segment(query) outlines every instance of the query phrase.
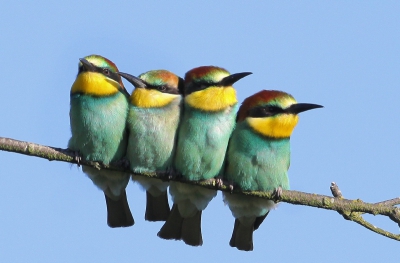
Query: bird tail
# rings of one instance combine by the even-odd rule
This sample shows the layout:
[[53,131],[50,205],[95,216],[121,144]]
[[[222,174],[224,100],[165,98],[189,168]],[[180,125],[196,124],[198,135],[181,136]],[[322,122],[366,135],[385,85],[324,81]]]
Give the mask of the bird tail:
[[201,217],[202,211],[196,211],[195,215],[187,218],[183,218],[180,213],[177,204],[173,204],[170,215],[165,223],[157,235],[161,238],[165,239],[169,239],[182,240],[187,244],[193,246],[200,246],[203,244],[201,230]]
[[166,221],[170,213],[170,207],[169,207],[167,191],[162,192],[159,196],[154,196],[148,191],[146,191],[146,207],[145,220],[150,221]]
[[201,229],[201,220],[202,210],[198,211],[197,211],[195,215],[191,217],[185,218],[184,219],[182,225],[182,239],[187,245],[196,246],[201,246],[203,243]]
[[111,198],[105,194],[106,203],[107,207],[107,222],[108,226],[112,228],[119,227],[128,227],[133,225],[134,224],[134,220],[129,207],[125,190],[123,190],[117,200],[115,200]]
[[240,250],[248,251],[252,251],[253,249],[253,238],[254,224],[246,225],[242,224],[238,219],[235,219],[234,229],[232,235],[229,245],[232,247],[235,247]]
[[157,235],[161,238],[170,240],[168,239],[181,240],[182,238],[181,230],[182,228],[183,218],[180,214],[178,208],[176,204],[174,204],[171,210],[170,214],[168,218],[160,230]]
[[232,235],[229,245],[230,244],[231,247],[235,247],[240,250],[249,251],[253,251],[253,231],[257,230],[269,213],[269,211],[264,215],[259,217],[253,218],[246,218],[248,219],[242,218],[243,224],[239,219],[235,219],[234,229]]

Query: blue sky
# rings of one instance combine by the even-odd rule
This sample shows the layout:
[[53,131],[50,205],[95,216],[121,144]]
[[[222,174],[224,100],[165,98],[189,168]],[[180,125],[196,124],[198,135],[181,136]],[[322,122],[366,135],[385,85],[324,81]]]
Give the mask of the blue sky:
[[[329,186],[332,181],[337,182],[346,198],[375,202],[399,197],[400,170],[398,156],[400,127],[399,123],[400,69],[400,3],[395,1],[235,1],[178,1],[167,3],[147,1],[110,1],[102,3],[95,1],[66,1],[4,2],[0,11],[0,52],[2,77],[0,103],[0,136],[65,148],[70,137],[69,120],[69,92],[77,72],[78,58],[91,54],[100,54],[114,61],[120,70],[136,75],[152,69],[167,69],[181,76],[192,68],[203,65],[218,65],[233,73],[250,71],[254,74],[236,83],[239,101],[263,89],[279,89],[290,93],[300,102],[317,103],[326,107],[301,114],[299,123],[292,136],[292,158],[289,173],[292,190],[330,195]],[[282,204],[272,212],[254,236],[254,251],[245,253],[230,247],[229,242],[234,220],[219,194],[204,212],[202,222],[204,245],[195,249],[181,242],[160,240],[156,235],[162,224],[144,222],[145,194],[136,184],[130,183],[127,189],[128,199],[137,224],[124,230],[107,228],[104,196],[76,166],[0,151],[0,189],[0,258],[5,262],[187,262],[225,261],[234,262],[254,261],[277,262],[397,262],[396,253],[400,243],[371,232],[331,211],[287,204]],[[400,229],[387,218],[368,216],[371,222],[398,234]],[[127,90],[132,91],[132,85],[126,84]]]

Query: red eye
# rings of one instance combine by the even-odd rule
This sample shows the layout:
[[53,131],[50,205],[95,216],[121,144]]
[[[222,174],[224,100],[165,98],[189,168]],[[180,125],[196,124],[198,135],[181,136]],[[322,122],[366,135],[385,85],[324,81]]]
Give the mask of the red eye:
[[107,75],[111,74],[110,73],[109,69],[105,68],[103,70],[103,74]]

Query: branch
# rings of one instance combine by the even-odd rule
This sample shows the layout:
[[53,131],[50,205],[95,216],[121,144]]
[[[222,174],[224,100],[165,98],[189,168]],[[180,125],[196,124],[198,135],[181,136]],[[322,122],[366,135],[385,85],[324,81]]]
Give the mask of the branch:
[[[231,189],[229,184],[221,184],[220,180],[214,179],[194,182],[190,181],[186,181],[181,178],[174,178],[172,179],[152,173],[139,175],[156,178],[166,181],[171,180],[201,186],[207,188],[252,196],[255,196],[280,202],[314,207],[336,211],[340,214],[347,220],[353,221],[363,226],[372,231],[395,240],[400,241],[400,234],[397,235],[376,227],[363,219],[362,214],[382,215],[388,217],[400,226],[400,209],[394,205],[400,205],[400,198],[396,198],[389,200],[373,204],[364,202],[359,199],[355,200],[344,199],[338,187],[335,183],[330,184],[333,197],[296,191],[283,190],[278,196],[274,191],[264,192],[257,191],[247,192],[240,191],[240,189]],[[64,149],[52,147],[0,137],[0,150],[12,152],[46,159],[50,161],[59,161],[90,166],[100,169],[108,169],[129,172],[122,163],[114,163],[107,165],[97,162],[92,162],[78,159],[76,153],[68,149]]]

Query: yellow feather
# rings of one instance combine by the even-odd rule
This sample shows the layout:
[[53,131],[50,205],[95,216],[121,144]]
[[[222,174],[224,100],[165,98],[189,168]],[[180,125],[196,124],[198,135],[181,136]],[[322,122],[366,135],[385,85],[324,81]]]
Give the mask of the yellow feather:
[[143,108],[156,108],[163,107],[167,105],[180,95],[165,93],[152,89],[136,88],[133,92],[130,98],[130,101],[132,105]]
[[100,96],[108,96],[114,94],[118,92],[119,83],[118,83],[111,79],[107,78],[103,75],[99,73],[93,72],[86,72],[78,75],[76,79],[71,88],[71,93],[81,93],[89,95]]
[[249,125],[252,129],[258,133],[262,134],[262,135],[274,138],[285,138],[290,137],[298,121],[298,115],[292,114],[283,114],[275,117],[255,118],[248,117],[246,119]]
[[237,103],[236,92],[233,87],[223,87],[225,88],[217,87],[210,87],[203,90],[197,91],[190,94],[186,96],[185,100],[191,107],[202,110],[207,111],[219,111],[224,109]]

